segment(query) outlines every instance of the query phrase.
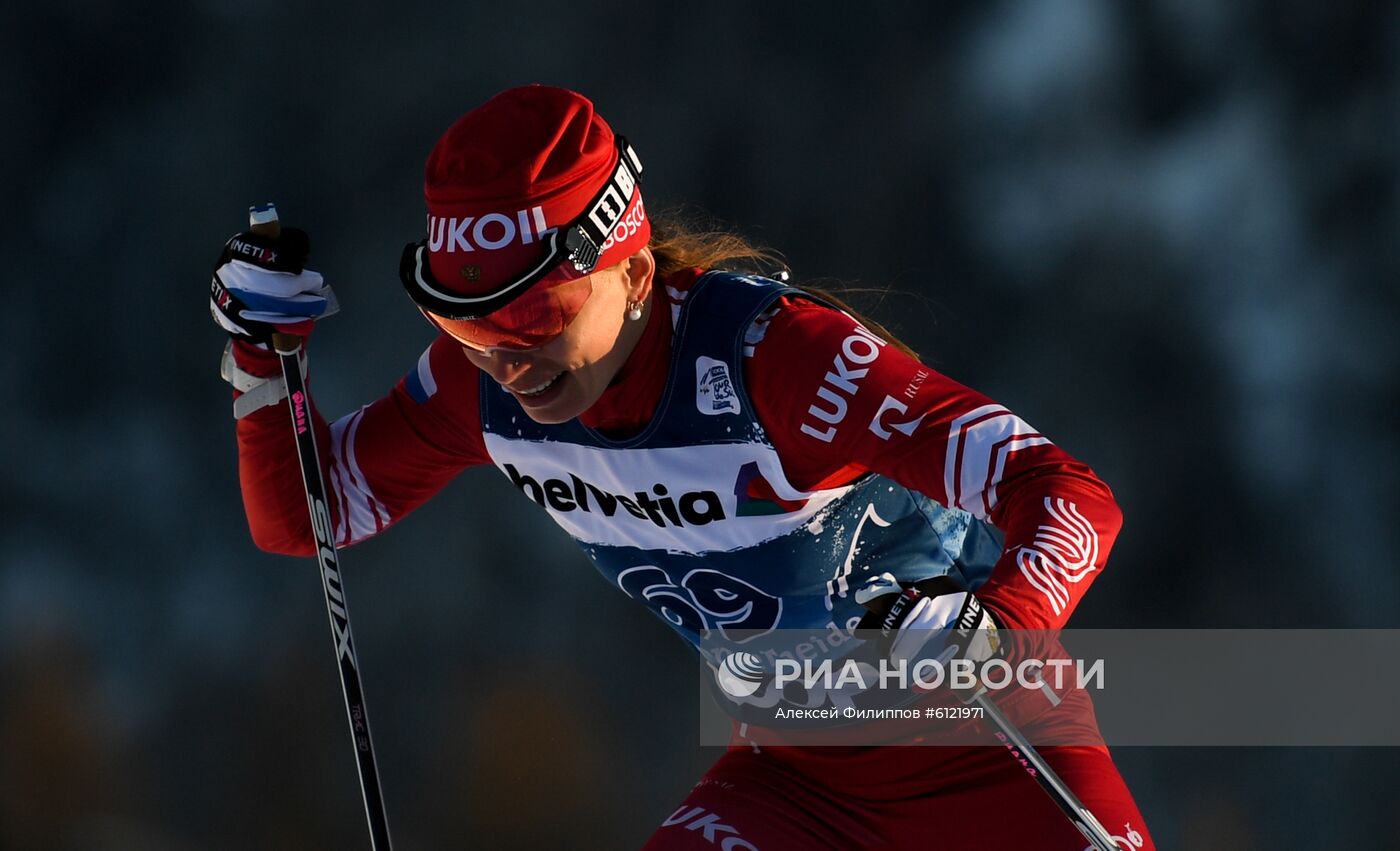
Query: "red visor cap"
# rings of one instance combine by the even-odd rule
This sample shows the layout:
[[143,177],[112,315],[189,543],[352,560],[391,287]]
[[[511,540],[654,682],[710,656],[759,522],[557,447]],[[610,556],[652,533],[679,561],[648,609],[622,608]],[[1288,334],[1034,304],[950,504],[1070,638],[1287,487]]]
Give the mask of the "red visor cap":
[[[426,163],[424,192],[428,210],[428,263],[439,286],[465,295],[490,292],[520,277],[544,258],[549,231],[572,223],[611,177],[619,160],[613,131],[583,95],[556,87],[532,85],[504,91],[458,120],[439,139]],[[480,320],[454,320],[432,315],[430,319],[442,330],[474,346],[533,347],[561,332],[580,310],[589,293],[584,285],[564,286],[558,294],[546,291],[587,275],[565,261],[514,302]],[[646,245],[651,233],[639,187],[627,210],[603,246],[595,272],[616,265]]]

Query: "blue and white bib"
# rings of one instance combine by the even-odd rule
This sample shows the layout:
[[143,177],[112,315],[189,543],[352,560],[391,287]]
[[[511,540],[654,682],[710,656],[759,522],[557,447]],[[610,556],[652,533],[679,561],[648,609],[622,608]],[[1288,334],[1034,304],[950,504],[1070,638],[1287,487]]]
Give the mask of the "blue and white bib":
[[[964,511],[947,508],[881,475],[869,474],[846,486],[811,492],[799,491],[790,484],[745,389],[743,378],[745,335],[754,320],[780,296],[814,297],[769,279],[711,271],[696,280],[676,317],[668,379],[652,420],[639,435],[613,441],[576,420],[554,425],[537,424],[496,381],[480,381],[484,442],[495,464],[579,543],[609,583],[648,607],[714,661],[710,647],[737,647],[778,629],[805,631],[815,637],[849,633],[863,612],[852,596],[867,576],[887,572],[908,581],[951,573],[972,589],[984,582],[1001,550],[999,535]],[[750,485],[762,478],[779,501],[751,498]]]

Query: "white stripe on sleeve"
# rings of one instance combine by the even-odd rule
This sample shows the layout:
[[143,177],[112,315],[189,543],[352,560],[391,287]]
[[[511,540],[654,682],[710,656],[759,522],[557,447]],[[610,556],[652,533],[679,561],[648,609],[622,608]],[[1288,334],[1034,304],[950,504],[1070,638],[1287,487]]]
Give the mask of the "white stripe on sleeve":
[[437,391],[437,386],[431,368],[430,357],[431,345],[422,352],[417,364],[417,373],[420,383],[424,390],[425,396],[431,398]]
[[331,425],[332,447],[331,467],[335,485],[340,496],[341,524],[348,523],[348,535],[343,526],[337,529],[338,543],[350,543],[362,540],[381,531],[389,522],[388,512],[369,488],[355,458],[354,449],[355,436],[365,409],[361,409],[336,421]]
[[1018,450],[1051,443],[1026,422],[998,405],[991,404],[979,407],[953,420],[949,428],[944,480],[947,504],[968,511],[980,519],[986,520],[997,501],[996,488],[1004,474],[1008,456]]

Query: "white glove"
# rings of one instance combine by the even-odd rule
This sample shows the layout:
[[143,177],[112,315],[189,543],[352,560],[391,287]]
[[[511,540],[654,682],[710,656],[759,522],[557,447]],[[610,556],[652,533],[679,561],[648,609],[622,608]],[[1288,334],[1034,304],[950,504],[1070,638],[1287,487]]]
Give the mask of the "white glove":
[[339,303],[319,272],[303,268],[310,248],[305,232],[288,228],[276,239],[257,234],[239,233],[226,243],[211,281],[210,306],[212,316],[221,327],[235,337],[253,342],[265,342],[274,331],[307,336],[315,320],[337,312]]
[[919,660],[936,657],[942,665],[956,657],[982,662],[999,654],[1002,642],[995,620],[972,593],[962,589],[950,577],[938,577],[906,586],[899,583],[891,573],[884,573],[869,580],[855,594],[856,601],[870,610],[856,628],[879,630],[891,661],[911,666]]

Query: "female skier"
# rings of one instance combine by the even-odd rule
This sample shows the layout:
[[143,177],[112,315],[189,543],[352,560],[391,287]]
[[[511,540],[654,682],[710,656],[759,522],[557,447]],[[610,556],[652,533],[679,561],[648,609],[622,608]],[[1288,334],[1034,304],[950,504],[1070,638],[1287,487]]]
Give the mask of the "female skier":
[[[330,484],[337,543],[346,546],[382,532],[471,466],[493,464],[583,546],[606,580],[654,611],[702,651],[705,636],[753,636],[784,630],[849,634],[872,600],[919,585],[925,592],[894,626],[892,655],[936,652],[960,621],[985,628],[1050,630],[1062,627],[1105,561],[1121,524],[1117,504],[1096,475],[1010,411],[926,366],[880,328],[815,295],[766,278],[726,272],[763,257],[739,238],[659,225],[654,233],[640,191],[642,159],[576,92],[536,85],[505,91],[458,120],[437,142],[426,164],[427,238],[406,248],[399,271],[407,292],[439,335],[389,395],[330,424],[314,415]],[[1086,841],[1006,750],[994,747],[772,747],[738,739],[648,840],[650,851],[890,848],[1084,849]],[[231,240],[216,271],[213,316],[233,337],[223,366],[234,384],[242,492],[253,539],[269,552],[309,556],[313,543],[277,358],[265,344],[273,331],[303,335],[336,305],[320,275],[305,268],[305,235],[286,230],[273,246],[245,233]],[[1044,747],[1042,754],[1125,849],[1154,848],[1137,807],[1104,746]]]

